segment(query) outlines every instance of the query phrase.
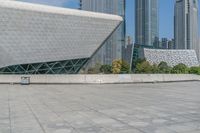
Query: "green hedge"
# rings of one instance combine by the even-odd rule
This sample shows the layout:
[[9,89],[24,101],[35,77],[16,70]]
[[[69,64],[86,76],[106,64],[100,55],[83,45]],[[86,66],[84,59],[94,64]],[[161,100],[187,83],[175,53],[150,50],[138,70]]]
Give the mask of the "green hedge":
[[140,73],[145,74],[145,73],[150,74],[155,74],[153,73],[162,74],[171,74],[169,73],[176,74],[188,74],[188,73],[192,74],[196,74],[200,75],[200,67],[190,67],[192,68],[187,67],[184,63],[183,65],[182,63],[177,65],[173,67],[167,66],[169,65],[165,62],[162,62],[157,65],[155,64],[151,65],[148,61],[145,60],[141,61],[140,59],[136,65],[135,71],[136,73]]

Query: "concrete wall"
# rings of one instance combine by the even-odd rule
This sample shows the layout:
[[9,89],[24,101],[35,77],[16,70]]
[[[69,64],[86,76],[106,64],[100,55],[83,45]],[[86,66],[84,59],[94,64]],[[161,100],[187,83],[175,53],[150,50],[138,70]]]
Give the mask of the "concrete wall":
[[[30,77],[30,83],[37,84],[82,84],[86,83],[91,84],[95,84],[95,83],[99,84],[100,83],[104,84],[115,83],[143,83],[162,82],[169,82],[188,81],[200,81],[200,76],[196,75],[186,74],[182,74],[178,75],[174,74],[132,74],[128,75],[25,75],[25,77]],[[0,81],[1,85],[3,83],[11,84],[9,83],[21,83],[21,77],[24,77],[24,75],[0,75]]]

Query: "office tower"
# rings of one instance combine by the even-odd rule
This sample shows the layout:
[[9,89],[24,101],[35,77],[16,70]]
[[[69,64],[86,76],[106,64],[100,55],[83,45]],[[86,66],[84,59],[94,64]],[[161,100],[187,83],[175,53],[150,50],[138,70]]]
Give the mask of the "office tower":
[[[93,58],[91,64],[93,65],[97,63],[104,64],[111,64],[113,60],[118,59],[122,59],[122,46],[126,45],[125,44],[125,20],[112,35],[99,50]],[[80,9],[83,10],[98,12],[112,14],[118,15],[123,17],[124,19],[125,17],[125,0],[80,0]]]
[[174,39],[172,39],[168,41],[168,49],[175,49],[175,46]]
[[161,48],[164,49],[168,49],[168,39],[166,38],[162,38],[161,41],[161,45],[162,43]]
[[197,52],[198,56],[200,55],[198,54],[199,48],[199,43],[198,24],[198,0],[176,0],[175,7],[175,26],[174,30],[175,36],[175,44],[177,49],[193,49]]
[[144,58],[144,48],[159,48],[159,25],[158,12],[159,8],[158,4],[158,0],[135,0],[135,42],[133,51],[132,68],[133,72],[136,65],[136,63],[138,59],[140,59]]
[[158,11],[158,0],[135,0],[135,37],[136,40],[135,41],[136,45],[151,46],[158,46],[159,40],[159,28]]

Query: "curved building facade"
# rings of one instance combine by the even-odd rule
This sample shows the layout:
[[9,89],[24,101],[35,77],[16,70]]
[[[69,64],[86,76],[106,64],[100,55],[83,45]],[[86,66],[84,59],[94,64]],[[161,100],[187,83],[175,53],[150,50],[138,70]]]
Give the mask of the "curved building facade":
[[102,45],[105,41],[115,30],[120,24],[122,20],[121,16],[103,14],[69,9],[46,6],[43,5],[31,4],[21,2],[0,0],[0,71],[1,74],[54,74],[77,73],[81,68]]

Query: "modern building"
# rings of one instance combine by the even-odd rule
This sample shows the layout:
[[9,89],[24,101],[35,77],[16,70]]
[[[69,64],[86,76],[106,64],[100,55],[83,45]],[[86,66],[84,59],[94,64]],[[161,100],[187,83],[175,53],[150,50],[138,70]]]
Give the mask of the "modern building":
[[167,38],[162,38],[160,42],[158,47],[156,48],[161,49],[175,49],[174,39],[171,39],[171,40]]
[[159,28],[158,7],[158,0],[135,0],[135,37],[135,41],[136,45],[151,46],[157,46],[159,43]]
[[159,8],[158,4],[158,0],[135,0],[135,42],[133,50],[132,69],[133,71],[138,58],[144,58],[144,48],[159,48],[160,43],[159,38],[159,11],[158,13]]
[[176,49],[175,42],[174,44],[174,39],[170,39],[172,40],[168,40],[168,49]]
[[182,63],[188,66],[189,67],[195,66],[199,66],[199,64],[197,56],[195,50],[173,50],[157,49],[151,49],[145,48],[144,51],[144,55],[146,60],[152,64],[159,64],[159,63],[164,61],[165,62],[170,66],[172,67],[181,63]]
[[[177,49],[194,49],[198,54],[199,48],[199,40],[198,17],[198,9],[199,11],[198,4],[198,0],[176,0],[175,7],[175,26],[174,30],[175,36],[175,44]],[[199,54],[198,55],[199,57]]]
[[164,49],[168,49],[168,39],[166,38],[162,38],[161,41],[161,48]]
[[103,45],[105,41],[115,30],[119,26],[123,20],[120,16],[89,12],[88,11],[84,11],[69,9],[47,6],[7,0],[0,0],[0,64],[0,73],[3,74],[71,74],[78,73],[81,68],[85,65],[96,52]]
[[[93,58],[91,64],[94,65],[97,63],[104,64],[111,64],[113,60],[118,59],[122,59],[122,46],[126,45],[125,44],[125,21],[123,21],[116,31],[117,32],[114,32],[112,36],[106,41],[104,45],[97,53]],[[113,14],[118,15],[125,19],[125,0],[80,0],[80,9],[89,11],[105,13],[109,14]]]

